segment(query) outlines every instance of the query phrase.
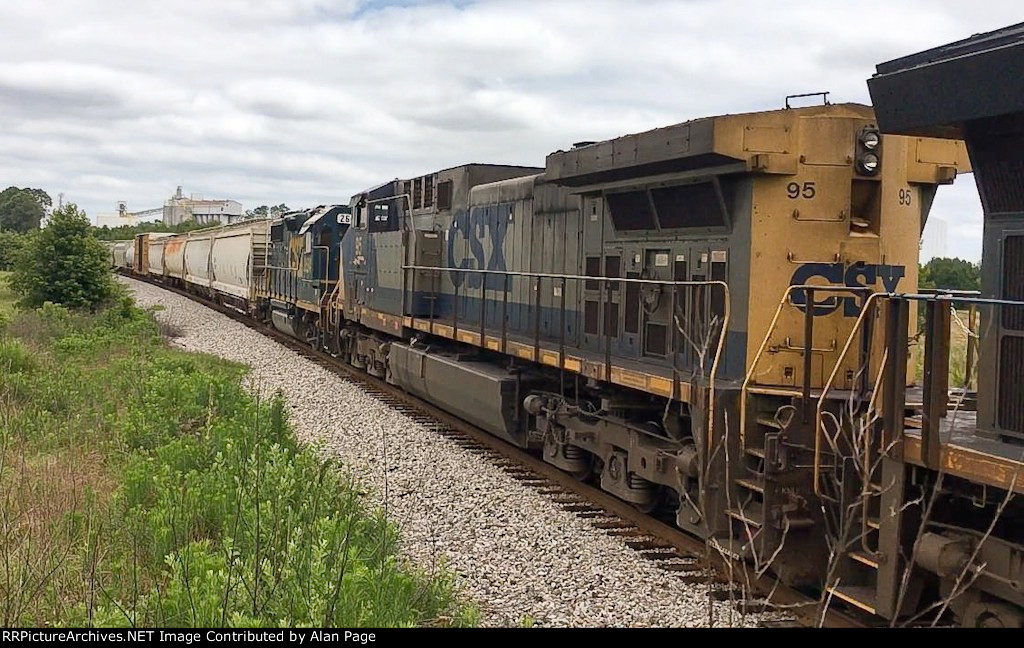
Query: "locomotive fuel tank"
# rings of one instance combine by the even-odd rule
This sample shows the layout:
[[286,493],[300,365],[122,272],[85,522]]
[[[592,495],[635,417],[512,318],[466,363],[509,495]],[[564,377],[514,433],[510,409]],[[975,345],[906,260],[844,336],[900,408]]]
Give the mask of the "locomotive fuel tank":
[[390,344],[388,359],[388,381],[415,395],[437,404],[447,411],[520,447],[528,447],[526,419],[520,415],[519,402],[528,389],[530,384],[524,384],[516,372],[485,362],[420,346],[409,345],[395,342]]

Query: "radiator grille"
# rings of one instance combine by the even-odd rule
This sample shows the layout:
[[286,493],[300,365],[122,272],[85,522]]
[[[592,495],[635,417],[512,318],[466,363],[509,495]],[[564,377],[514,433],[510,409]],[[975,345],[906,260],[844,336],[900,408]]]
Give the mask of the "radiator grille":
[[[1024,236],[1018,235],[1016,236],[1007,236],[1004,241],[1003,254],[1002,293],[1003,299],[1015,301],[1024,301]],[[1004,328],[1017,331],[1024,331],[1024,307],[1004,306],[1002,310],[1002,324]]]
[[1024,433],[1024,337],[1016,336],[1005,336],[1001,341],[1000,347],[999,372],[999,402],[998,409],[999,427],[1004,430],[1020,433]]

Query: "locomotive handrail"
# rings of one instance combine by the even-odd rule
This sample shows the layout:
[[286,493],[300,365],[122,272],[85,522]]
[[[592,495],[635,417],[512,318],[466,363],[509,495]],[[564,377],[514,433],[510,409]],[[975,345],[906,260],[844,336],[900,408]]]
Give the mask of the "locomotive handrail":
[[[875,302],[886,300],[890,302],[907,301],[941,304],[965,303],[973,306],[979,304],[997,306],[1024,307],[1024,301],[1019,301],[980,297],[980,292],[939,289],[933,291],[914,293],[872,293],[866,302],[828,379],[824,384],[816,406],[815,425],[814,486],[815,494],[823,498],[828,497],[821,491],[821,436],[823,432],[823,416],[826,397],[835,384],[842,363],[851,349]],[[939,446],[937,430],[922,430],[923,445],[931,447],[933,455]],[[905,362],[905,354],[891,353],[886,349],[879,372],[884,372],[886,364]],[[934,378],[926,371],[924,391],[929,392]],[[899,413],[905,410],[905,400],[891,404]],[[939,330],[929,324],[926,329],[933,338]],[[939,379],[947,382],[939,388],[945,393],[948,387],[948,375]],[[877,393],[872,393],[869,410],[873,409],[877,397]],[[948,340],[941,347],[940,354],[948,354]],[[931,359],[926,357],[925,364],[931,363]],[[888,448],[882,447],[881,451],[886,452]],[[891,441],[900,441],[898,436]],[[965,381],[969,381],[969,376],[965,376]],[[879,388],[876,381],[875,392]]]
[[[562,302],[562,310],[564,314],[565,299],[564,280],[587,281],[601,281],[605,287],[612,282],[616,282],[671,286],[720,286],[724,292],[722,324],[709,375],[708,414],[708,432],[707,437],[710,449],[713,439],[715,411],[714,405],[716,393],[715,384],[731,317],[731,294],[728,283],[721,280],[687,281],[673,281],[549,273],[444,267],[436,266],[402,265],[403,270],[426,271],[443,271],[470,274],[491,275],[499,275],[505,278],[503,292],[507,297],[508,289],[507,277],[525,277],[539,279],[555,279],[563,281]],[[674,294],[673,290],[672,340],[676,331]],[[673,353],[673,373],[674,379],[677,372],[675,365],[675,353]],[[610,364],[606,359],[605,366],[606,372],[610,372]],[[564,349],[559,354],[561,363],[564,359]],[[503,343],[506,337],[503,320]],[[564,320],[560,326],[564,337]],[[486,281],[480,290],[486,290]],[[481,309],[481,321],[484,313]],[[539,336],[539,325],[536,332]]]
[[935,296],[936,295],[975,296],[979,296],[982,294],[980,290],[964,290],[940,288],[922,288],[918,287],[919,294]]
[[[274,271],[281,271],[290,273],[292,279],[291,283],[294,284],[294,279],[298,274],[298,267],[272,265],[268,263],[263,269],[270,271],[264,273],[263,277],[264,287],[266,294],[276,297],[283,296],[277,289]],[[290,277],[285,277],[286,281]]]
[[[293,267],[287,266],[266,265],[261,267],[265,270],[275,270],[287,272],[291,275],[290,279],[293,286],[299,283],[308,284],[316,283],[317,279],[308,279],[300,276],[301,267],[297,266]],[[266,273],[263,275],[264,281],[268,287],[266,291],[270,295],[269,287],[273,284],[272,273]],[[314,247],[327,249],[326,246],[316,246]],[[281,293],[274,292],[276,296]]]
[[[807,330],[811,325],[814,310],[813,293],[818,291],[840,293],[840,292],[863,293],[871,290],[866,287],[857,287],[830,285],[811,285],[803,284],[789,286],[781,298],[763,339],[750,365],[742,383],[740,395],[740,419],[739,426],[741,447],[744,447],[746,428],[748,392],[752,381],[760,362],[776,328],[780,316],[786,306],[795,306],[791,301],[792,294],[798,290],[804,290],[807,296],[805,318],[809,322],[805,326],[805,337],[804,344],[805,354],[804,381],[806,386],[810,378],[809,371],[810,347],[813,341],[808,339]],[[794,395],[801,393],[793,390]]]
[[[960,296],[961,292],[951,291],[944,291],[940,293],[930,294],[909,293],[905,294],[897,293],[886,293],[886,296],[893,299],[905,299],[911,301],[940,301],[988,305],[1005,306],[1024,307],[1024,301],[1020,301],[966,296]],[[970,291],[963,291],[962,294],[967,295]]]
[[[603,280],[627,283],[642,283],[672,286],[720,285],[728,292],[728,284],[721,280],[687,281],[678,281],[601,276],[561,274],[555,273],[541,273],[517,271],[508,271],[466,268],[459,268],[435,266],[403,265],[402,268],[406,270],[435,271],[444,271],[480,274],[547,278],[554,279],[569,279],[595,281]],[[494,288],[495,292],[500,289]]]
[[826,398],[838,375],[842,364],[860,330],[876,300],[889,296],[889,293],[871,293],[865,302],[842,350],[827,380],[823,383],[820,395],[816,406],[814,426],[815,434],[813,469],[814,481],[814,491],[817,496],[827,498],[822,492],[820,486],[820,469],[821,439],[823,431],[823,411]]

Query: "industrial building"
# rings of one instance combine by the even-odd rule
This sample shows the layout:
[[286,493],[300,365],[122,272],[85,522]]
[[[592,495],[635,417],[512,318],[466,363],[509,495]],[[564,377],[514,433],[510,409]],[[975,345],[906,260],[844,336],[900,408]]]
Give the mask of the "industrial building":
[[235,223],[244,218],[242,204],[234,200],[221,200],[205,199],[201,196],[193,194],[187,197],[183,195],[182,187],[178,186],[175,194],[164,203],[162,220],[167,225],[174,226],[188,220],[194,220],[200,223],[211,223],[218,222],[224,225]]

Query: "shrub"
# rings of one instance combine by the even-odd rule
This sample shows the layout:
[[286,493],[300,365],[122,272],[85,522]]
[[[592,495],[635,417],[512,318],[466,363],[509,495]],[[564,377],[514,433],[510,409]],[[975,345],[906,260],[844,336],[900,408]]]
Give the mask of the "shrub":
[[22,248],[27,237],[16,232],[0,231],[0,271],[5,271],[10,270],[13,266],[17,255]]
[[113,295],[113,283],[109,269],[107,250],[93,237],[88,216],[71,203],[54,211],[46,227],[26,238],[23,248],[18,252],[11,278],[11,288],[21,296],[20,305],[32,308],[51,302],[61,304],[73,309],[94,308]]
[[32,355],[17,339],[5,338],[0,337],[0,371],[11,373],[22,373],[30,371],[35,367],[36,363]]

